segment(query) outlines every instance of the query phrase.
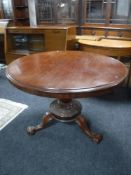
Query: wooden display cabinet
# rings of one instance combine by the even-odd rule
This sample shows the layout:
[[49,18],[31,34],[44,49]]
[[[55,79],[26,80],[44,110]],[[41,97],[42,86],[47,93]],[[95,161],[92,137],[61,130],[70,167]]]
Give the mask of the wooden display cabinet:
[[38,52],[48,51],[59,50],[73,50],[75,49],[75,45],[76,27],[74,26],[46,26],[30,27],[26,27],[20,26],[22,27],[9,27],[6,29],[5,40],[5,49],[6,63],[8,64],[19,57]]
[[28,1],[26,0],[0,0],[0,17],[3,19],[8,19],[10,22],[10,27],[11,25],[20,26],[29,26],[29,16]]
[[13,7],[14,19],[13,18],[14,22],[14,25],[22,26],[25,25],[29,25],[29,16],[28,5],[27,0],[13,0],[12,3]]

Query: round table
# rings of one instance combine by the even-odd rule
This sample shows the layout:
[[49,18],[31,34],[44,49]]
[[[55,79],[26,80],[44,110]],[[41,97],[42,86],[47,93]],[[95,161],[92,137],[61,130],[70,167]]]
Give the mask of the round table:
[[97,41],[85,40],[78,40],[78,42],[80,46],[80,50],[85,51],[96,53],[100,53],[104,55],[111,56],[116,56],[119,60],[121,56],[131,56],[131,41],[120,40],[112,39],[101,39]]
[[79,51],[52,51],[50,52],[43,52],[34,54],[27,56],[22,57],[9,64],[6,70],[6,75],[7,77],[13,85],[22,90],[35,95],[47,97],[56,98],[50,105],[49,110],[43,117],[42,122],[36,126],[29,126],[27,129],[28,133],[32,135],[38,131],[46,127],[49,122],[53,120],[58,120],[64,122],[76,122],[86,135],[98,144],[102,139],[102,135],[95,133],[88,127],[86,119],[81,115],[82,106],[79,101],[75,100],[75,98],[79,98],[99,95],[118,85],[124,80],[127,75],[127,71],[123,63],[117,60],[110,57],[105,56],[91,53]]

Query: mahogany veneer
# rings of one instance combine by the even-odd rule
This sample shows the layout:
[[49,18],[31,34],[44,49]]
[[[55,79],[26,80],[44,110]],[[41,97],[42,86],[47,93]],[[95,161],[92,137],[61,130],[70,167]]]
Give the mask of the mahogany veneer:
[[94,141],[98,144],[102,139],[102,135],[98,134],[92,132],[87,125],[85,118],[81,116],[81,111],[82,107],[80,103],[73,98],[78,98],[87,97],[100,94],[107,91],[120,83],[124,80],[127,75],[127,71],[123,63],[117,60],[110,57],[100,55],[86,52],[78,51],[52,51],[50,52],[46,52],[34,54],[20,58],[8,65],[6,72],[7,77],[13,85],[22,90],[36,95],[51,97],[57,99],[50,104],[49,112],[47,112],[43,119],[42,123],[34,127],[28,127],[27,131],[30,134],[35,134],[39,130],[43,129],[50,121],[55,119],[64,122],[76,122],[84,132],[87,135]]

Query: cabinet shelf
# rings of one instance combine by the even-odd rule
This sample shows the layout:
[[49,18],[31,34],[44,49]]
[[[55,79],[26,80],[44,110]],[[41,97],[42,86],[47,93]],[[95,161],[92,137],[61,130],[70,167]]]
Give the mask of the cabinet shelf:
[[29,13],[27,0],[12,0],[14,11],[14,25],[20,26],[18,25],[22,26],[23,24],[23,26],[27,25],[25,26],[29,25]]
[[16,17],[16,20],[29,20],[29,18],[27,17],[18,17],[20,18]]
[[[24,50],[11,50],[11,51],[7,53],[12,54],[16,54],[23,55],[27,55],[31,54],[36,53],[36,51]],[[40,51],[39,50],[39,52],[40,52]]]
[[16,5],[15,8],[17,9],[21,9],[28,8],[28,6],[22,5]]

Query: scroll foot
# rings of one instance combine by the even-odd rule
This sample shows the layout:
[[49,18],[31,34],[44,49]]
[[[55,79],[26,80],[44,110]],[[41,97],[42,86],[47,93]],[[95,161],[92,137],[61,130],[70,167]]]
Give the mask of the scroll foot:
[[86,135],[93,141],[97,143],[101,143],[100,142],[102,139],[103,138],[102,135],[95,133],[91,131],[87,124],[87,122],[85,118],[81,116],[77,116],[79,117],[76,117],[75,121]]
[[53,120],[54,118],[53,114],[50,113],[46,113],[43,117],[43,119],[41,123],[35,126],[29,126],[27,129],[27,133],[30,135],[34,135],[36,132],[45,128],[49,122]]

